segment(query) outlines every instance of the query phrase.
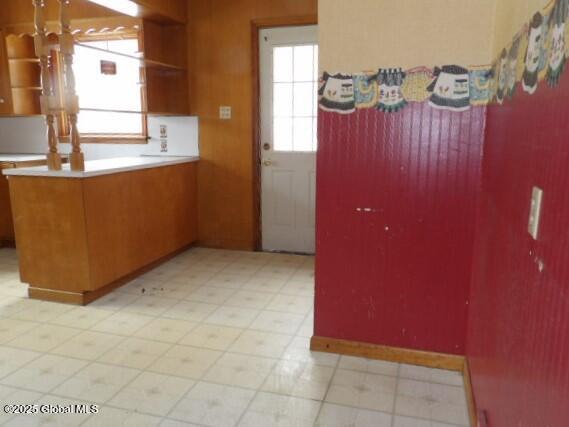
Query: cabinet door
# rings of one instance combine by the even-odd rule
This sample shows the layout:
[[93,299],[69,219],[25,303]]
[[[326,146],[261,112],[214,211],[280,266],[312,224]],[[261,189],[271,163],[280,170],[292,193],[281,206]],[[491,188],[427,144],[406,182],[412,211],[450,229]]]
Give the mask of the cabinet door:
[[12,101],[10,80],[8,59],[6,45],[5,33],[0,29],[0,114],[12,114]]
[[0,163],[0,248],[6,242],[10,242],[14,241],[14,229],[12,219],[12,214],[9,191],[9,186],[7,178],[2,174],[2,170],[12,168],[14,165],[7,163]]

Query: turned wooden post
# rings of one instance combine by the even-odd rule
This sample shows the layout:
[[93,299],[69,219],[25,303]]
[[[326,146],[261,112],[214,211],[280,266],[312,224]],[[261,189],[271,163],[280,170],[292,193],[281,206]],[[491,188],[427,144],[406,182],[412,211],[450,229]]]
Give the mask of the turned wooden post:
[[58,152],[58,147],[57,136],[55,128],[55,121],[54,110],[57,110],[58,103],[54,93],[51,81],[49,60],[50,48],[47,37],[47,32],[44,14],[44,0],[33,0],[34,10],[34,20],[35,28],[34,43],[36,55],[40,61],[41,72],[42,94],[40,99],[41,111],[46,118],[48,144],[49,150],[47,154],[47,162],[49,170],[61,170],[61,158]]
[[70,162],[71,170],[76,171],[84,171],[84,156],[81,150],[80,137],[77,125],[79,110],[79,104],[78,97],[76,93],[76,85],[73,67],[74,42],[70,24],[69,6],[71,0],[59,0],[60,4],[60,13],[61,33],[59,37],[60,51],[63,57],[65,82],[64,95],[65,109],[69,118],[70,130],[70,140],[72,148],[70,156]]

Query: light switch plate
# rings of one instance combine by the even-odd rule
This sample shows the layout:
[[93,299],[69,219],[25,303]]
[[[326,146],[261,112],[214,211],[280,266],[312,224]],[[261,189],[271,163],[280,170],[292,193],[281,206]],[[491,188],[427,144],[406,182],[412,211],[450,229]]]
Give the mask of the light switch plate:
[[231,119],[232,115],[232,108],[229,106],[220,106],[219,113],[219,115],[220,119],[224,120],[228,120]]
[[543,190],[538,187],[533,187],[532,194],[530,209],[530,213],[528,227],[528,231],[535,241],[538,239],[539,231],[539,227],[541,216],[541,212],[543,196]]

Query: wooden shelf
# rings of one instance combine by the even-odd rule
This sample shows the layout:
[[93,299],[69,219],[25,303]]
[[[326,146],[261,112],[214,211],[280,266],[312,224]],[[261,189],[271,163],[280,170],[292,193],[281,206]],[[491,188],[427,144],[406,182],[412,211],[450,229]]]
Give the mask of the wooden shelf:
[[189,107],[188,96],[188,89],[186,27],[182,25],[162,25],[144,20],[142,27],[142,46],[145,56],[146,106],[148,114],[163,115],[181,115],[188,114]]
[[186,68],[181,66],[157,60],[149,59],[143,57],[143,54],[137,55],[133,55],[101,48],[84,44],[85,43],[76,43],[76,45],[84,48],[93,50],[111,55],[117,56],[133,60],[140,61],[142,66],[153,67],[182,71],[186,71]]
[[[142,111],[133,111],[82,109],[84,111],[95,111],[121,113],[165,115],[183,115],[189,113],[187,59],[187,35],[186,26],[182,24],[162,23],[141,20],[139,28],[139,52],[130,54],[88,45],[83,42],[76,43],[77,45],[119,58],[128,58],[139,62],[141,79],[139,86],[143,96]],[[41,70],[38,59],[35,55],[34,40],[30,35],[19,36],[11,34],[5,37],[5,53],[3,61],[6,71],[5,89],[0,95],[6,100],[0,107],[0,114],[24,115],[41,115],[40,99],[41,95]],[[55,43],[57,38],[56,34],[49,34]]]
[[87,108],[80,108],[80,111],[99,112],[111,113],[136,114],[143,114],[147,113],[145,111],[129,110],[121,110],[107,109]]
[[27,86],[12,86],[12,89],[23,89],[28,90],[41,91],[42,89],[41,87]]
[[12,60],[36,58],[35,53],[34,41],[32,35],[22,35],[20,36],[12,34],[6,35],[7,57]]
[[143,61],[143,54],[128,54],[121,52],[114,51],[107,49],[100,48],[98,47],[85,44],[85,43],[78,42],[74,45],[84,48],[108,54],[125,58],[139,61]]
[[40,101],[41,90],[30,89],[20,88],[12,88],[13,113],[16,115],[37,115],[41,114],[41,110]]
[[39,60],[35,55],[34,41],[32,37],[28,35],[18,36],[12,34],[5,37],[7,57],[6,63],[8,67],[9,83],[11,95],[11,114],[19,116],[26,115],[37,115],[41,113],[40,101],[41,91],[41,70],[39,64]]
[[16,62],[16,63],[20,62],[25,63],[35,63],[39,64],[40,60],[37,58],[8,58],[8,61],[12,62]]
[[172,64],[166,63],[159,61],[149,59],[145,59],[144,64],[148,67],[154,67],[167,69],[171,70],[182,71],[187,71],[187,68]]

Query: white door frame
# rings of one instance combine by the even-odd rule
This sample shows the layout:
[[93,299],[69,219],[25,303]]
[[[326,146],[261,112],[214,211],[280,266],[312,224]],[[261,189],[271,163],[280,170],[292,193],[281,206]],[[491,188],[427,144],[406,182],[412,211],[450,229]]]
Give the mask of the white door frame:
[[[318,44],[317,25],[303,25],[286,27],[264,28],[258,32],[259,64],[259,111],[260,127],[259,132],[260,140],[255,154],[261,162],[259,174],[259,195],[262,248],[266,250],[279,251],[313,253],[315,236],[314,209],[309,207],[315,204],[315,173],[316,153],[312,151],[305,152],[285,151],[273,151],[274,145],[272,130],[273,121],[272,84],[273,59],[273,48],[282,45],[286,46],[295,45]],[[286,187],[294,187],[289,200],[294,200],[292,215],[295,226],[289,230],[297,234],[289,237],[285,226],[280,230],[281,238],[275,237],[275,233],[279,233],[279,226],[274,227],[277,210],[276,187],[263,195],[263,180],[274,184],[276,175],[286,177]],[[267,152],[263,148],[266,142],[270,144],[270,148]],[[270,166],[266,166],[274,158],[278,159]],[[312,232],[306,228],[307,224],[312,227]],[[267,75],[263,80],[263,71]],[[263,216],[266,222],[263,228]],[[304,176],[307,172],[311,177]]]

